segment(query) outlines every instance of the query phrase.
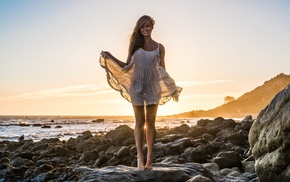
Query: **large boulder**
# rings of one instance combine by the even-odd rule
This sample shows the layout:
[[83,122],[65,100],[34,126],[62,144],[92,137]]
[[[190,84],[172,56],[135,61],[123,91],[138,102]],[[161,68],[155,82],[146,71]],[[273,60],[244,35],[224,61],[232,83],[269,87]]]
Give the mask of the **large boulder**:
[[123,145],[123,142],[127,140],[127,139],[134,138],[134,130],[128,126],[126,125],[120,125],[115,129],[111,131],[110,131],[103,137],[106,139],[110,140],[114,143],[118,145]]
[[255,166],[255,170],[258,176],[260,181],[283,182],[290,181],[290,154],[289,156],[290,148],[290,84],[276,95],[267,107],[262,110],[259,114],[256,120],[253,124],[250,130],[249,137],[249,141],[252,152],[256,160]]
[[83,166],[76,167],[67,174],[65,180],[68,181],[77,181],[81,182],[86,181],[119,181],[138,182],[142,181],[147,182],[186,182],[184,181],[193,182],[208,182],[212,181],[217,182],[249,182],[248,178],[241,176],[224,176],[216,175],[212,174],[209,170],[205,169],[201,164],[195,163],[174,164],[166,163],[154,163],[153,170],[140,171],[135,167],[131,167],[123,165],[113,166],[109,166],[101,168],[90,168]]

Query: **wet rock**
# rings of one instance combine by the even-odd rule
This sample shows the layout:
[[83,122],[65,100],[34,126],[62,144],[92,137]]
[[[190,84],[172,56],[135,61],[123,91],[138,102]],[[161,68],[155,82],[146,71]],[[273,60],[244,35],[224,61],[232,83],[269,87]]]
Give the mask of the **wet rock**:
[[51,128],[51,126],[49,125],[42,125],[41,128]]
[[19,126],[23,127],[27,127],[31,125],[21,122],[20,121]]
[[99,118],[91,121],[94,123],[100,123],[104,122],[104,118]]
[[33,127],[39,127],[43,125],[40,124],[33,124]]

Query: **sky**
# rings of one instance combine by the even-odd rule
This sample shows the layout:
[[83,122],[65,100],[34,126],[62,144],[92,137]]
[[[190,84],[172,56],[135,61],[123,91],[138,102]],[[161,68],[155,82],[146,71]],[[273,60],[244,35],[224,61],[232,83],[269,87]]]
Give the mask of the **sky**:
[[132,105],[121,97],[119,93],[109,87],[107,83],[105,70],[99,66],[99,53],[103,50],[110,51],[113,55],[121,60],[126,60],[129,41],[129,37],[136,22],[141,15],[149,15],[153,17],[156,23],[151,37],[158,42],[163,44],[166,52],[165,57],[166,70],[179,86],[184,87],[178,102],[171,101],[159,107],[158,115],[162,116],[203,109],[212,109],[224,103],[224,97],[231,96],[237,98],[261,85],[266,81],[281,73],[290,74],[290,1],[284,0],[218,0],[142,0],[82,0],[51,0],[47,1],[29,0],[0,0],[0,115],[95,115],[99,116],[114,115],[133,115]]

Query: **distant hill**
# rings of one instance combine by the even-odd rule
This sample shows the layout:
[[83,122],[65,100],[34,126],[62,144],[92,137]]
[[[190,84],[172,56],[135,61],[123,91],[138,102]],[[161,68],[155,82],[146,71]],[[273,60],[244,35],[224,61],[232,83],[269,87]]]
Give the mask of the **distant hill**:
[[237,99],[228,103],[215,108],[210,110],[195,110],[188,112],[183,113],[174,115],[174,116],[179,117],[219,117],[217,116],[226,117],[232,117],[230,118],[239,117],[243,117],[247,115],[251,115],[255,117],[262,109],[268,105],[275,95],[287,86],[290,82],[290,76],[283,73],[280,74],[273,78],[267,81],[265,81],[263,85],[258,87],[251,91],[246,93]]

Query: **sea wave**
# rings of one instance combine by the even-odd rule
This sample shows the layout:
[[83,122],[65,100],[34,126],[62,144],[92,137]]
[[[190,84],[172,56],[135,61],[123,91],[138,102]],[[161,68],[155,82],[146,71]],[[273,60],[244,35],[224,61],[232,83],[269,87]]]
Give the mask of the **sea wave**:
[[[45,138],[58,138],[61,140],[67,140],[70,138],[74,138],[86,131],[90,131],[94,135],[101,135],[105,134],[109,131],[114,129],[119,126],[125,124],[132,128],[136,125],[133,117],[116,116],[112,117],[99,117],[69,116],[64,117],[60,116],[1,116],[0,118],[0,141],[6,140],[13,141],[18,141],[19,137],[23,135],[25,139],[30,140],[37,141],[41,140]],[[156,128],[168,127],[169,128],[175,127],[185,123],[191,126],[196,124],[197,119],[158,118],[156,124]]]

